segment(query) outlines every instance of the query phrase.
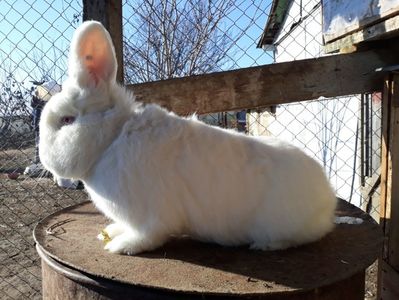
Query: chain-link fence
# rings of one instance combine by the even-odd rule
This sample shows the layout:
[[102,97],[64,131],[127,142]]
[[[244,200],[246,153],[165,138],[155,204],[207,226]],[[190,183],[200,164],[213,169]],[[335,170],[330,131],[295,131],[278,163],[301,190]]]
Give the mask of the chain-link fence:
[[[40,116],[43,89],[51,94],[56,86],[60,86],[66,75],[68,47],[73,31],[82,21],[83,4],[77,0],[53,1],[21,1],[2,0],[0,4],[0,258],[0,299],[37,299],[41,297],[41,282],[40,261],[35,251],[31,233],[36,221],[63,207],[88,199],[83,189],[63,182],[55,183],[50,174],[43,171],[37,156],[37,121]],[[273,1],[214,1],[194,0],[182,1],[139,0],[123,2],[124,63],[125,83],[135,83],[228,70],[291,60],[323,56],[320,1],[291,1],[292,5],[273,11]],[[319,100],[235,112],[222,112],[200,117],[206,122],[220,126],[234,128],[252,135],[274,135],[294,143],[322,164],[339,196],[352,202],[371,213],[378,220],[378,205],[375,196],[378,191],[380,148],[380,123],[381,95],[352,95],[335,99]],[[262,38],[265,42],[262,49],[256,47]]]

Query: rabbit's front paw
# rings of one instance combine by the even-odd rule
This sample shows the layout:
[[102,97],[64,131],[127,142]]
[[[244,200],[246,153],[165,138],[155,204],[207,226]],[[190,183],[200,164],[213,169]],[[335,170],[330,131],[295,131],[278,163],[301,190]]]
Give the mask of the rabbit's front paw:
[[109,224],[106,228],[102,230],[100,234],[96,235],[98,239],[107,243],[117,236],[123,233],[125,230],[122,226],[116,223],[111,223],[113,224]]
[[163,244],[164,239],[157,236],[148,235],[144,236],[139,236],[129,231],[126,231],[119,235],[118,235],[105,245],[104,249],[112,253],[122,254],[133,255],[146,251],[150,251]]
[[133,255],[143,251],[146,250],[143,246],[142,240],[139,239],[132,234],[126,232],[117,236],[106,244],[104,248],[106,250],[107,250],[112,253],[121,254]]

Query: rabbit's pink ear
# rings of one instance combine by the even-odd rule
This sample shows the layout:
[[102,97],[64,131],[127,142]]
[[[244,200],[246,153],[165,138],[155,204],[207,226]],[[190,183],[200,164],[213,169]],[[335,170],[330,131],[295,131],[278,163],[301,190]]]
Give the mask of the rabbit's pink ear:
[[83,23],[75,32],[71,44],[69,60],[69,75],[78,81],[78,83],[84,87],[87,86],[95,86],[102,80],[106,82],[110,82],[115,81],[116,77],[117,64],[115,55],[115,51],[109,34],[103,26],[99,22],[93,21],[89,21]]

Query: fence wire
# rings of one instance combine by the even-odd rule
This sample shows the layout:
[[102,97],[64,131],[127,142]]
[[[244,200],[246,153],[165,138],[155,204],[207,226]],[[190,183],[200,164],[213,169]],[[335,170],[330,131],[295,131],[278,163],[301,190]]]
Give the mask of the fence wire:
[[[34,2],[3,0],[0,4],[0,239],[0,299],[41,299],[41,280],[40,261],[34,249],[32,230],[38,220],[57,210],[89,199],[83,188],[53,181],[52,175],[42,170],[37,154],[37,122],[41,108],[37,102],[41,87],[59,88],[66,76],[68,46],[74,29],[82,22],[82,1],[75,0]],[[125,83],[135,83],[221,71],[319,56],[323,56],[320,1],[294,1],[272,43],[265,49],[256,48],[264,30],[272,5],[271,1],[215,1],[193,0],[181,1],[138,0],[123,2],[124,65]],[[200,116],[206,123],[238,130],[247,134],[275,136],[290,141],[319,161],[324,168],[339,197],[350,201],[368,212],[378,220],[378,190],[381,126],[381,94],[350,95],[333,99],[310,99],[306,102],[233,112],[224,112]]]

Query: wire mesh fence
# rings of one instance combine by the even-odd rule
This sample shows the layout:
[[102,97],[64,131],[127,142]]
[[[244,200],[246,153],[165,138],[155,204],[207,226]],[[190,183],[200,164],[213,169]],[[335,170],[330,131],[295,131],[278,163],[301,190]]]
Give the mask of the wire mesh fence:
[[[37,125],[43,98],[50,98],[53,88],[61,85],[66,76],[68,47],[73,31],[82,21],[83,4],[77,0],[28,2],[5,0],[0,2],[0,239],[0,299],[41,299],[41,280],[40,261],[35,251],[31,231],[39,219],[61,208],[87,200],[85,189],[53,180],[52,175],[43,170],[37,155]],[[323,55],[320,1],[294,1],[286,11],[286,18],[272,34],[271,42],[262,49],[256,47],[264,33],[268,18],[273,12],[273,1],[213,1],[195,0],[181,1],[138,0],[123,2],[124,65],[125,83],[135,83],[221,71],[318,56]],[[377,94],[365,95],[352,95],[335,99],[313,100],[306,102],[234,112],[224,112],[200,116],[206,123],[235,129],[251,135],[267,135],[276,136],[294,143],[320,162],[340,197],[349,200],[378,218],[378,189],[381,125],[381,96]],[[43,95],[41,89],[50,95]]]

